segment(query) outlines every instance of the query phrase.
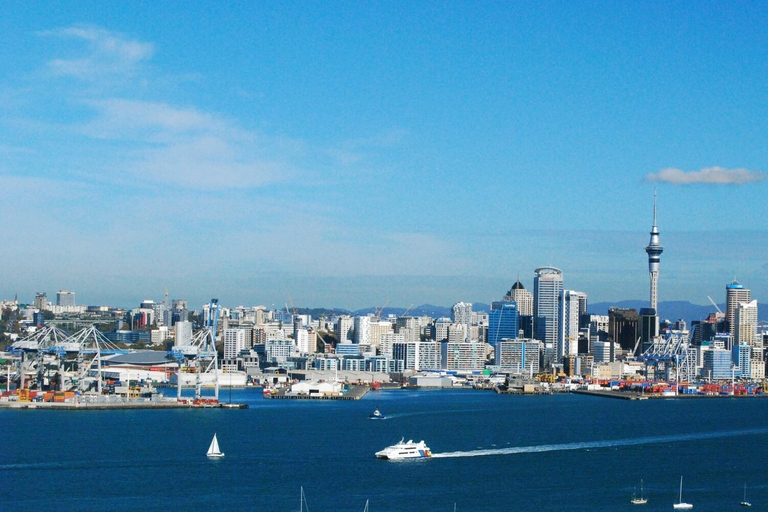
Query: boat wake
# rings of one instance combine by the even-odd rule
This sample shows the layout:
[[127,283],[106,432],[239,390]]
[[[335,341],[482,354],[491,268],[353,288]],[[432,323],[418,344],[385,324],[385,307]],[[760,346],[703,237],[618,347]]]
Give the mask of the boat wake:
[[603,441],[580,442],[504,448],[496,449],[484,449],[438,453],[433,453],[431,458],[445,458],[468,457],[503,455],[557,451],[561,451],[628,446],[642,445],[684,441],[764,434],[768,433],[768,428],[751,429],[685,434],[662,436],[656,436],[628,439],[607,440]]

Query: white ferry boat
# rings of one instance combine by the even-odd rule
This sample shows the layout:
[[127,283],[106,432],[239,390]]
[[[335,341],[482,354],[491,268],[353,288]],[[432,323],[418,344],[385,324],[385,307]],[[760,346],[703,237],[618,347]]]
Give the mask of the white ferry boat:
[[431,450],[426,445],[423,440],[418,443],[415,443],[411,440],[404,442],[404,437],[401,441],[380,451],[375,454],[377,458],[394,460],[412,458],[426,458],[432,456]]

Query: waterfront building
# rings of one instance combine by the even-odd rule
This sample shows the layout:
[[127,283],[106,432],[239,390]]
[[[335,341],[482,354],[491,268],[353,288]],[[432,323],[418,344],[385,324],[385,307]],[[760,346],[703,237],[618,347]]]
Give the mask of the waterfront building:
[[726,285],[726,319],[728,323],[729,332],[735,334],[737,327],[737,318],[736,318],[738,307],[740,303],[747,303],[751,302],[751,292],[735,280]]
[[533,294],[524,288],[521,282],[518,280],[513,285],[507,294],[501,299],[506,302],[516,302],[517,304],[519,315],[524,316],[533,316],[534,306],[534,298]]
[[658,279],[660,263],[660,257],[663,251],[663,248],[660,243],[659,231],[657,225],[657,199],[656,192],[654,192],[654,204],[653,225],[650,234],[650,239],[649,244],[645,249],[648,255],[648,259],[650,280],[650,308],[658,310]]
[[517,303],[513,301],[494,301],[489,315],[488,338],[488,343],[493,347],[496,352],[496,357],[500,357],[499,350],[499,345],[503,339],[515,339],[519,337],[519,319]]
[[531,339],[502,339],[498,344],[498,348],[496,353],[497,361],[496,363],[500,372],[511,374],[534,375],[538,374],[540,370],[539,366],[542,349],[542,345],[540,341]]
[[534,281],[534,338],[543,341],[545,349],[545,368],[551,365],[559,332],[558,315],[559,296],[563,288],[563,275],[561,270],[553,267],[542,267],[535,270]]
[[315,370],[324,371],[338,371],[340,368],[340,360],[338,357],[328,356],[324,356],[315,358],[312,364]]
[[731,332],[734,334],[736,344],[746,343],[751,345],[755,345],[755,340],[757,335],[758,317],[758,304],[756,299],[748,302],[740,302],[737,306],[735,320],[736,330]]
[[406,370],[420,370],[419,365],[419,349],[421,344],[417,342],[404,341],[406,342],[395,342],[392,347],[392,359],[403,361],[403,368]]
[[418,342],[418,366],[420,370],[441,370],[441,342],[434,341]]
[[702,362],[701,377],[710,380],[729,380],[733,378],[732,369],[732,359],[731,352],[727,350],[718,348],[709,348],[702,351]]
[[578,344],[581,306],[586,304],[586,293],[570,290],[562,290],[558,299],[559,304],[558,311],[558,322],[559,330],[555,353],[557,363],[562,362],[564,358],[572,355],[574,356],[578,354]]
[[442,359],[441,364],[442,368],[451,371],[476,371],[484,369],[485,365],[485,344],[480,342],[453,342],[449,341],[442,344],[441,355]]
[[738,373],[735,375],[744,378],[751,378],[752,363],[752,359],[751,355],[752,351],[752,347],[747,342],[733,346],[732,356],[733,364],[738,367]]
[[238,356],[240,352],[248,348],[247,342],[249,333],[245,329],[235,328],[224,329],[224,349],[223,353],[225,359],[233,359]]
[[366,358],[365,371],[374,372],[388,372],[388,364],[389,358],[382,356],[371,356]]
[[61,290],[57,292],[56,306],[76,306],[75,297],[75,292],[65,290]]

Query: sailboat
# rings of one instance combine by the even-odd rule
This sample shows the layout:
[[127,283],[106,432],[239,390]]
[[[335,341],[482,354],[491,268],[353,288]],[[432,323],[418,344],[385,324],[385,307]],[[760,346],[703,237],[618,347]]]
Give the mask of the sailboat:
[[692,509],[693,505],[688,503],[682,502],[682,489],[683,477],[681,476],[679,496],[678,502],[674,504],[673,505],[673,509],[680,510],[685,510]]
[[746,492],[746,482],[744,485],[744,494],[743,501],[739,504],[742,506],[747,507],[751,507],[751,503],[747,501]]
[[207,453],[207,457],[212,458],[222,458],[225,454],[221,452],[218,443],[216,434],[215,433],[212,440]]
[[636,497],[635,493],[633,492],[631,503],[635,505],[639,505],[646,504],[647,502],[647,498],[644,498],[643,493],[643,481],[641,478],[641,487],[640,498]]

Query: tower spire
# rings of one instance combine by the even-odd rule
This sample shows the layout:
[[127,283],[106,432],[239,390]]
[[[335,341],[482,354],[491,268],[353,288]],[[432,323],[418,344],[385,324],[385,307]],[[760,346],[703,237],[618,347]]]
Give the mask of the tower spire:
[[648,255],[650,282],[650,307],[657,310],[657,304],[658,292],[657,288],[660,263],[660,256],[664,250],[660,242],[659,231],[657,225],[657,193],[654,189],[654,201],[653,224],[650,234],[650,238],[649,245],[644,249]]

